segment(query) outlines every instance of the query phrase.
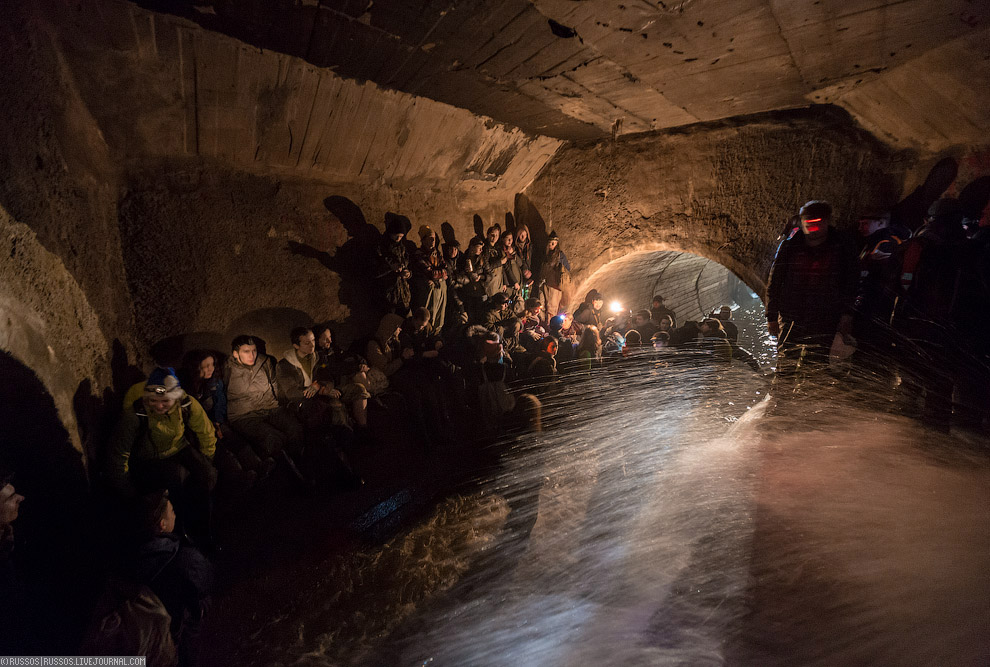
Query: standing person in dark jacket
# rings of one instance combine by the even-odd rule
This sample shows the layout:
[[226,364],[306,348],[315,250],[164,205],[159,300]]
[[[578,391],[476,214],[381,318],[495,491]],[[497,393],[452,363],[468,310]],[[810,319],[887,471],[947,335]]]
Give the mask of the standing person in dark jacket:
[[485,274],[485,291],[488,298],[505,291],[504,276],[503,268],[507,261],[500,242],[501,228],[498,224],[490,226],[486,233],[486,241],[481,256]]
[[417,250],[414,257],[414,284],[412,308],[426,307],[430,313],[430,327],[439,332],[444,326],[447,301],[447,287],[448,269],[435,232],[427,225],[422,225],[419,230],[422,245]]
[[532,261],[532,242],[529,228],[524,224],[519,224],[515,230],[515,247],[521,271],[523,292],[522,299],[525,300],[536,295],[532,293],[534,279]]
[[951,416],[953,387],[971,364],[963,355],[964,341],[960,339],[957,323],[971,314],[959,312],[957,301],[960,295],[965,257],[966,236],[962,225],[963,210],[956,199],[942,198],[930,206],[926,224],[915,236],[899,246],[895,264],[899,283],[895,288],[898,297],[892,324],[898,335],[908,339],[909,345],[899,345],[899,360],[904,371],[903,376],[908,388],[922,388],[924,395],[924,421],[933,427],[947,432]]
[[409,257],[405,241],[408,219],[389,212],[386,216],[386,227],[376,254],[377,266],[375,270],[375,277],[380,286],[389,312],[396,313],[403,317],[408,313],[411,300],[411,290],[409,280],[411,276]]
[[548,238],[545,256],[538,276],[542,286],[541,295],[544,305],[543,315],[546,322],[559,313],[561,299],[563,295],[562,288],[564,272],[572,270],[566,255],[560,247],[558,235],[555,231],[551,231]]
[[468,274],[461,270],[461,260],[460,243],[455,238],[442,245],[442,251],[447,270],[447,288],[446,293],[447,303],[443,330],[445,334],[458,329],[467,324],[468,318],[468,311],[462,290],[468,285],[471,278]]
[[503,266],[503,280],[510,303],[510,309],[512,313],[518,315],[524,310],[522,291],[523,280],[522,271],[522,264],[515,247],[513,233],[507,231],[501,238],[502,253],[506,260]]
[[674,311],[664,305],[665,298],[661,295],[655,295],[652,301],[651,312],[653,321],[657,323],[658,325],[665,316],[670,318],[671,324],[671,329],[676,328],[676,316]]
[[455,278],[461,298],[464,302],[469,322],[476,323],[480,321],[483,316],[486,294],[485,273],[482,255],[485,242],[482,237],[476,236],[469,241],[467,252],[460,254],[457,259]]
[[801,362],[826,363],[831,343],[837,332],[850,343],[853,322],[852,309],[856,295],[858,274],[855,248],[846,236],[830,225],[833,207],[826,201],[809,201],[799,210],[800,223],[780,245],[768,278],[766,312],[769,333],[778,338],[778,366],[777,379],[792,378]]

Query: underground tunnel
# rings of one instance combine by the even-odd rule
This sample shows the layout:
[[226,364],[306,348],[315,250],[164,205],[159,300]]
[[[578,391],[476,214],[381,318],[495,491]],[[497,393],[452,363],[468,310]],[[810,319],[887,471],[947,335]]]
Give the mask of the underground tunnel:
[[[984,267],[990,151],[990,7],[965,0],[586,2],[523,0],[432,2],[316,0],[13,0],[0,27],[6,122],[0,130],[0,421],[0,477],[24,498],[16,520],[2,514],[0,655],[150,654],[149,663],[218,665],[339,664],[983,664],[989,659],[990,485],[984,375],[950,385],[950,421],[936,429],[922,419],[927,379],[942,374],[939,352],[920,346],[915,379],[866,344],[877,319],[857,319],[853,360],[796,385],[791,403],[773,392],[778,360],[765,313],[774,261],[796,233],[793,218],[810,199],[830,201],[835,232],[863,251],[862,225],[887,217],[903,237],[923,238],[930,206],[940,199],[957,201],[972,234],[958,267]],[[120,423],[142,424],[143,384],[156,367],[175,367],[188,393],[208,386],[183,362],[205,349],[221,377],[238,363],[231,340],[247,334],[260,352],[291,363],[293,329],[327,323],[340,353],[331,386],[348,403],[305,451],[272,456],[272,472],[228,420],[220,427],[210,536],[187,540],[180,515],[175,544],[202,551],[215,580],[199,643],[182,637],[166,584],[139,579],[136,526],[147,498],[121,493],[111,478]],[[481,326],[491,300],[468,288],[512,275],[498,267],[448,273],[442,373],[352,381],[387,310],[412,310],[387,299],[382,253],[392,223],[404,230],[413,301],[422,301],[421,236],[468,254],[473,237],[528,229],[531,289],[505,287],[522,311],[527,296],[548,300],[540,280],[560,283],[559,309],[574,315],[592,288],[604,295],[603,331],[613,303],[636,313],[661,294],[681,325],[701,321],[725,305],[755,363],[713,363],[721,346],[581,349],[577,336],[566,348],[588,355],[566,360],[547,312],[529,350],[498,324],[503,364],[469,356],[486,348],[462,330],[453,295],[465,295],[464,317]],[[151,590],[161,645],[136,644],[105,629],[133,619],[138,583]],[[953,315],[972,339],[985,323],[986,282],[961,272]],[[986,368],[986,352],[955,334],[947,344],[970,368]],[[534,343],[558,340],[554,373]],[[543,270],[554,238],[568,268]],[[510,413],[489,434],[485,409]],[[217,433],[212,433],[178,441],[191,452]],[[172,407],[174,423],[191,430],[184,410]],[[539,397],[541,430],[528,401]],[[504,388],[486,374],[507,372]]]

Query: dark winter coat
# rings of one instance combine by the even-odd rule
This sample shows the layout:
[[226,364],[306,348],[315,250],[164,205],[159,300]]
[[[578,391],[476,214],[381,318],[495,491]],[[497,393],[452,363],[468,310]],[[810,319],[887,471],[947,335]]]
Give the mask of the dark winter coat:
[[199,550],[183,543],[179,536],[167,532],[151,538],[138,549],[135,561],[135,572],[137,581],[148,586],[159,598],[172,618],[173,633],[177,631],[186,616],[200,618],[210,597],[215,591],[215,574],[213,566]]
[[385,234],[377,249],[375,276],[387,304],[391,307],[404,312],[409,309],[411,298],[410,282],[403,272],[410,270],[410,264],[405,239],[395,242]]
[[821,245],[814,247],[808,245],[801,231],[794,232],[782,242],[770,272],[767,284],[766,316],[768,321],[777,321],[778,317],[794,324],[803,335],[830,336],[836,332],[841,315],[852,313],[857,290],[858,277],[857,254],[848,238],[833,227],[829,227],[828,236]]

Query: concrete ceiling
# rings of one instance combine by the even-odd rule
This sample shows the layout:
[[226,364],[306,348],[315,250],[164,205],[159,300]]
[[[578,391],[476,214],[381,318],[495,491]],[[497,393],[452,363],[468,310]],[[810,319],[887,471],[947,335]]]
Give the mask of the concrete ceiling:
[[[824,102],[862,108],[865,103],[859,89],[950,44],[968,40],[959,57],[942,64],[950,70],[976,67],[978,79],[988,78],[990,1],[963,0],[139,0],[144,7],[177,14],[257,46],[297,56],[346,77],[373,81],[381,86],[441,101],[535,133],[571,140],[593,139]],[[978,134],[987,128],[986,111],[974,122]],[[934,101],[925,98],[918,105],[929,112]],[[842,104],[847,96],[856,97],[856,104]]]

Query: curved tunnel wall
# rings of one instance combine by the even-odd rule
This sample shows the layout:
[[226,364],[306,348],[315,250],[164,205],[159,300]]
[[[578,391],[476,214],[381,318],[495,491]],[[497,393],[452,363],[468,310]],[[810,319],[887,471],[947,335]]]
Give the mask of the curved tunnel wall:
[[647,250],[677,250],[703,256],[722,264],[762,295],[778,237],[788,218],[808,199],[829,199],[835,208],[837,225],[850,227],[862,211],[882,210],[899,201],[904,175],[912,160],[888,149],[854,125],[846,113],[829,108],[761,115],[744,124],[718,123],[694,127],[691,132],[669,132],[620,139],[615,142],[563,148],[525,192],[534,209],[560,236],[573,268],[573,285],[577,285],[602,265],[630,253]]
[[594,272],[576,290],[570,308],[575,309],[586,292],[594,287],[606,298],[606,308],[612,300],[618,300],[626,309],[637,310],[650,307],[654,294],[665,297],[665,305],[675,311],[679,323],[688,320],[699,320],[721,305],[732,301],[729,270],[714,261],[691,254],[672,251],[635,252],[613,261]]
[[[32,321],[31,348],[14,348],[25,336],[8,335],[2,347],[33,369],[48,387],[75,442],[100,421],[92,413],[107,406],[150,361],[148,347],[163,339],[224,347],[234,332],[250,331],[268,338],[276,355],[288,344],[280,336],[298,321],[329,318],[345,320],[353,333],[371,330],[373,316],[358,309],[368,290],[361,250],[388,210],[410,216],[413,225],[449,223],[463,244],[476,230],[470,218],[479,213],[487,227],[512,209],[542,243],[551,227],[559,232],[574,267],[570,295],[598,268],[633,251],[679,250],[716,260],[760,292],[777,234],[788,213],[810,196],[829,197],[847,222],[857,209],[894,201],[914,157],[893,154],[834,110],[772,114],[558,151],[559,140],[529,134],[455,107],[343,78],[288,56],[252,47],[181,19],[148,12],[120,0],[42,0],[13,2],[0,28],[5,47],[0,80],[9,112],[0,139],[0,204],[20,230],[11,236],[11,275],[31,276],[17,248],[28,248],[26,230],[51,272],[51,283],[25,297],[6,284],[0,292],[12,316],[10,330]],[[556,152],[556,157],[529,188],[525,186]]]

